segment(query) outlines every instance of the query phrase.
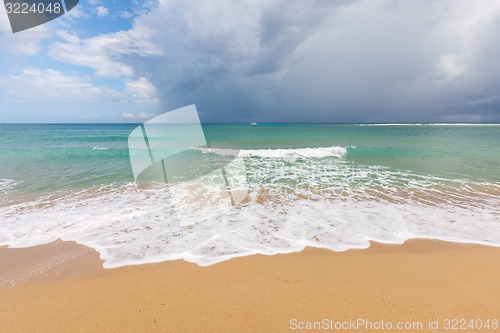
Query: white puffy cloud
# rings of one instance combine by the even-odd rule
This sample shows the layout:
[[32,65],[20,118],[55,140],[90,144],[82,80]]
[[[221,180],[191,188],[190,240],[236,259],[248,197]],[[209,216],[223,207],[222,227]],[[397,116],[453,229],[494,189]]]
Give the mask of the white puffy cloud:
[[143,120],[141,121],[147,120],[157,115],[155,114],[150,114],[143,112],[136,114],[128,112],[124,112],[123,114],[122,112],[122,118],[129,120]]
[[65,40],[62,42],[56,42],[51,45],[49,49],[49,55],[59,61],[73,65],[89,67],[95,70],[95,74],[108,77],[134,77],[134,71],[133,64],[130,64],[130,59],[123,59],[135,56],[156,56],[161,55],[161,51],[149,41],[149,34],[145,31],[137,30],[123,31],[94,37],[86,39],[82,39],[75,35],[60,31],[59,35]]
[[138,79],[127,82],[126,87],[124,91],[98,86],[91,81],[91,77],[79,74],[63,73],[53,69],[38,69],[29,67],[22,70],[21,73],[2,78],[0,85],[8,98],[13,100],[31,102],[35,100],[46,101],[84,101],[88,102],[93,101],[108,101],[133,103],[148,102],[152,103],[156,102],[156,89],[146,78],[142,77]]
[[[0,76],[0,90],[2,106],[1,120],[7,122],[56,122],[63,121],[67,122],[90,121],[113,122],[131,119],[136,121],[151,118],[159,110],[156,101],[152,98],[146,98],[132,94],[126,89],[121,90],[98,85],[92,81],[92,76],[84,76],[79,73],[69,73],[51,69],[39,69],[28,67],[17,74],[4,77]],[[139,91],[141,86],[137,85]]]
[[130,80],[126,82],[126,91],[132,95],[136,100],[146,101],[150,100],[153,101],[157,101],[157,89],[149,80],[144,77],[139,78],[134,80]]
[[106,7],[102,6],[97,6],[96,9],[96,13],[98,17],[104,17],[109,15],[109,11]]
[[124,112],[123,114],[122,112],[122,117],[126,119],[131,119],[135,118],[135,115],[132,113]]
[[42,70],[29,67],[24,69],[20,74],[11,76],[2,80],[2,84],[8,97],[16,100],[30,102],[34,100],[40,100],[44,101],[49,100],[97,100],[120,100],[124,98],[120,93],[111,89],[104,89],[96,86],[87,78],[80,75],[68,75],[52,69],[46,69]]

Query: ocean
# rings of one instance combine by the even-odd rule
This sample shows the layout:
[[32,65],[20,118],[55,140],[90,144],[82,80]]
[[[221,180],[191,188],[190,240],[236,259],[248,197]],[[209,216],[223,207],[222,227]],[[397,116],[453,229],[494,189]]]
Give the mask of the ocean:
[[[197,179],[177,184],[156,183],[141,187],[135,182],[129,157],[128,136],[139,125],[131,124],[0,124],[0,246],[27,247],[48,243],[59,239],[76,242],[97,249],[107,268],[182,259],[204,266],[237,257],[260,253],[268,255],[301,251],[306,246],[342,251],[357,248],[367,248],[371,241],[399,244],[412,237],[500,246],[500,124],[309,124],[204,124],[203,129],[208,142],[227,142],[241,149],[229,168],[238,180],[234,185],[248,195],[239,204],[220,204],[211,199],[220,195],[217,188],[204,187],[193,190],[203,201],[187,200]],[[179,223],[178,214],[185,216],[187,223]]]

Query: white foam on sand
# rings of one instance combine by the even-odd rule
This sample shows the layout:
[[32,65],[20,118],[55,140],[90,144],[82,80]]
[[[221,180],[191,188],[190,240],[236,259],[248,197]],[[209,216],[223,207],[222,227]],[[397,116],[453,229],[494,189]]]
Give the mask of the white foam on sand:
[[[0,246],[26,247],[48,243],[57,239],[72,240],[95,249],[99,252],[107,268],[180,259],[206,266],[236,257],[260,253],[268,255],[300,251],[307,246],[331,249],[337,251],[369,247],[369,241],[388,243],[402,243],[409,238],[428,238],[500,246],[500,183],[473,183],[462,180],[451,181],[409,173],[392,171],[387,168],[352,164],[342,159],[346,149],[339,147],[314,149],[246,150],[233,162],[244,176],[250,191],[247,200],[235,207],[220,198],[220,187],[200,186],[201,180],[179,184],[174,187],[158,184],[142,189],[133,184],[110,186],[69,193],[61,198],[41,197],[36,200],[0,208]],[[179,223],[177,217],[180,211],[190,223]]]

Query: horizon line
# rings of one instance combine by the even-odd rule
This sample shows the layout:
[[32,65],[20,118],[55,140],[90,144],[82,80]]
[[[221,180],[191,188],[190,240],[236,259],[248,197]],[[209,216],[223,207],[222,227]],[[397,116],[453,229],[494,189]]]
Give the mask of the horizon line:
[[[291,124],[320,124],[343,125],[391,125],[395,126],[416,125],[500,125],[500,122],[255,122],[258,125],[271,125],[278,124],[282,125]],[[146,119],[144,122],[0,122],[0,125],[140,125],[147,121]],[[222,124],[249,125],[255,123],[253,122],[201,122],[201,124]]]

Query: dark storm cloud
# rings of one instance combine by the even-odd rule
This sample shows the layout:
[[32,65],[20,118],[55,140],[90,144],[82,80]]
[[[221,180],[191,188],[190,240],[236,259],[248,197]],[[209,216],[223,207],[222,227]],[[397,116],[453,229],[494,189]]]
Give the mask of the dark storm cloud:
[[362,1],[238,1],[162,1],[157,9],[137,20],[134,29],[149,32],[148,38],[165,53],[161,56],[129,63],[158,88],[163,111],[196,103],[204,121],[281,121],[381,122],[430,121],[500,121],[499,89],[500,85],[500,3],[484,0],[472,2],[451,0],[433,1],[368,0]]

